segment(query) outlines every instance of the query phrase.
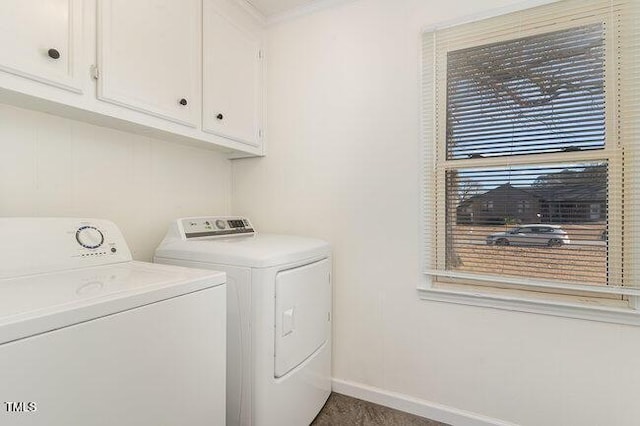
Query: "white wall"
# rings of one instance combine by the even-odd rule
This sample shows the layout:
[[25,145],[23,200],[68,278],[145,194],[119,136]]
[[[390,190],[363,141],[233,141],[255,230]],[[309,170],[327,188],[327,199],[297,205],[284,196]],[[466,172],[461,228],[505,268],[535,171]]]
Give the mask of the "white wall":
[[259,230],[312,235],[330,240],[335,250],[334,378],[508,421],[528,425],[618,425],[639,424],[640,406],[636,400],[640,390],[640,328],[417,300],[416,287],[420,282],[419,199],[419,35],[422,27],[515,4],[507,0],[358,0],[273,26],[268,34],[268,157],[234,161],[232,200],[234,213],[250,216]]
[[171,220],[181,216],[205,214],[225,214],[229,212],[231,180],[230,162],[220,153],[188,147],[0,104],[0,216],[64,216],[105,218],[112,220],[121,227],[136,259],[151,260],[155,248],[163,237]]

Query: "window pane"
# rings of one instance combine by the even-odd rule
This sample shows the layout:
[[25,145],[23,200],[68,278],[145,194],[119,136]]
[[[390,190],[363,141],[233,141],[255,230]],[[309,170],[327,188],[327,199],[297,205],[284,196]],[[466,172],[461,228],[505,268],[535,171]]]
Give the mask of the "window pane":
[[455,159],[598,149],[605,147],[604,58],[605,50],[603,25],[596,24],[587,26],[449,52],[447,56],[447,159]]
[[563,164],[532,166],[516,166],[505,168],[468,168],[448,171],[446,179],[447,235],[446,269],[450,270],[527,278],[535,278],[603,285],[607,283],[607,243],[608,167],[606,162],[595,163]]

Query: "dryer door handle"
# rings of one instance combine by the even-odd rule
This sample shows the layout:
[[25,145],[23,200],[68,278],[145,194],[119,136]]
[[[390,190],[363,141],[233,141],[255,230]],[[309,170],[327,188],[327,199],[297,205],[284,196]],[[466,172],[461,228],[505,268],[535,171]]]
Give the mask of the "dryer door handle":
[[294,332],[295,326],[295,307],[293,307],[282,312],[282,338]]

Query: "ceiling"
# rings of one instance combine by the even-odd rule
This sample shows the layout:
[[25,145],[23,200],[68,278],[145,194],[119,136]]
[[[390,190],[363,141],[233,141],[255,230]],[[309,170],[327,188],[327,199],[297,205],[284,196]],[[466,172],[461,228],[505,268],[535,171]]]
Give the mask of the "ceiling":
[[270,17],[308,5],[314,2],[314,0],[246,0],[251,4],[266,17]]

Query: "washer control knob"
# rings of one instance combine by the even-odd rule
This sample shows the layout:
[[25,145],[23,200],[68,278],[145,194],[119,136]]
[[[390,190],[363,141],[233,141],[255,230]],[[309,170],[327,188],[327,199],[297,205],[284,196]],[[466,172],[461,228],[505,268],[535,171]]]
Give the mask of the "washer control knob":
[[215,224],[218,229],[224,229],[226,228],[226,224],[224,220],[219,220],[221,219],[217,220],[216,220]]
[[89,249],[95,249],[101,246],[104,242],[104,235],[100,230],[93,226],[81,226],[76,232],[76,239],[79,244],[83,247]]

